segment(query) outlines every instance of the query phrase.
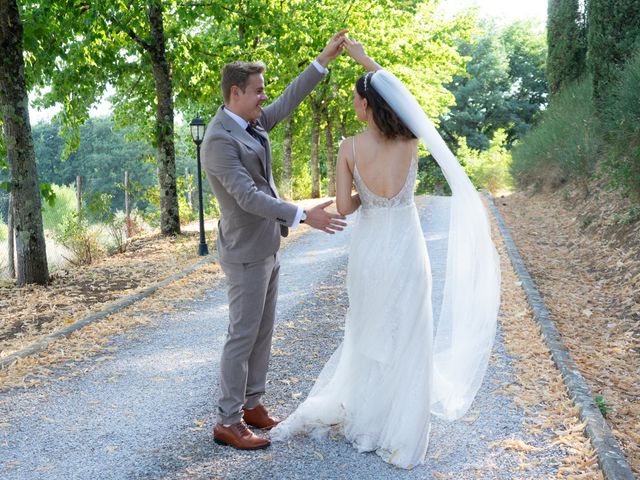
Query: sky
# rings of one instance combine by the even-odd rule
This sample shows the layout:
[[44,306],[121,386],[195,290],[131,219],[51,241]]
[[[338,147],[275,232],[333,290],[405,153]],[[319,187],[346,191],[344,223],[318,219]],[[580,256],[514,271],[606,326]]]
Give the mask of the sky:
[[[476,6],[478,7],[479,15],[484,18],[491,17],[507,22],[524,19],[540,20],[542,22],[546,19],[547,5],[547,0],[441,0],[441,9],[448,14],[454,14],[465,8]],[[42,120],[49,120],[58,111],[57,107],[39,111],[30,107],[30,118],[32,125]],[[92,116],[103,116],[110,114],[110,104],[104,100],[94,108],[91,113]]]
[[546,18],[548,0],[441,0],[441,8],[446,12],[451,13],[455,13],[464,8],[475,6],[479,7],[479,14],[483,17],[493,17],[508,21],[524,19],[538,19],[544,21]]

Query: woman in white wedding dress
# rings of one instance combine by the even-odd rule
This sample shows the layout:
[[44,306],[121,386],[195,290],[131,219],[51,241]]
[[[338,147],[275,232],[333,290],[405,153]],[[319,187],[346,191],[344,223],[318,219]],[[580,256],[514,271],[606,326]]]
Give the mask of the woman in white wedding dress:
[[[353,104],[358,119],[368,124],[366,131],[342,141],[338,155],[336,204],[340,213],[346,215],[359,211],[353,230],[350,248],[347,281],[349,304],[343,341],[323,369],[307,398],[292,414],[272,431],[271,440],[281,441],[301,433],[319,434],[336,425],[359,452],[374,451],[387,462],[402,468],[411,468],[424,462],[429,440],[431,410],[448,418],[456,418],[466,411],[478,387],[477,372],[471,377],[458,378],[455,370],[434,373],[434,347],[431,296],[431,274],[428,256],[413,193],[417,172],[418,141],[413,117],[405,115],[405,122],[380,94],[390,89],[375,79],[381,74],[392,78],[393,90],[399,81],[367,56],[358,42],[347,38],[345,46],[350,55],[369,72],[356,81]],[[452,342],[467,342],[466,337],[457,337],[455,325],[438,348],[438,358],[456,362],[458,358],[452,355]],[[480,327],[492,342],[497,311],[490,311],[494,321]],[[434,398],[434,374],[438,380],[438,396]],[[358,194],[351,195],[354,182]],[[485,371],[480,363],[480,379]]]

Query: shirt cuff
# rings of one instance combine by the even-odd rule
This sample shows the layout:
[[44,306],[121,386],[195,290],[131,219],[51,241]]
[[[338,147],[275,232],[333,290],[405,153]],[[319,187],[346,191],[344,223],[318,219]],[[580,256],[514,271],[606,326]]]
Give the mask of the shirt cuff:
[[300,206],[297,206],[298,209],[293,221],[292,225],[290,227],[291,230],[295,230],[295,229],[300,223],[300,221],[302,217],[304,209]]
[[315,68],[320,72],[318,73],[326,74],[328,73],[328,69],[325,67],[324,67],[315,59],[312,63]]

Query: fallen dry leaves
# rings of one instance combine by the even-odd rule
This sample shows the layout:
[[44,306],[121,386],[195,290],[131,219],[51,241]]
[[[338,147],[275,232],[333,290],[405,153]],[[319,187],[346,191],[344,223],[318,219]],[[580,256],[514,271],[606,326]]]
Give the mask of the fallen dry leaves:
[[[174,237],[164,237],[155,235],[134,240],[125,253],[106,258],[89,266],[69,268],[56,274],[49,285],[18,287],[10,283],[0,284],[0,310],[2,314],[0,325],[0,358],[33,344],[50,334],[105,308],[113,301],[136,293],[192,265],[202,258],[197,256],[199,237],[195,232]],[[46,350],[26,358],[19,359],[7,367],[0,370],[0,390],[17,386],[28,387],[41,385],[55,375],[62,377],[81,375],[87,371],[75,368],[75,363],[84,360],[98,353],[109,353],[113,348],[110,344],[110,337],[127,332],[133,328],[151,322],[154,316],[174,311],[178,302],[202,296],[205,291],[215,287],[223,277],[217,262],[200,267],[190,274],[157,291],[152,295],[126,308],[50,344]],[[285,245],[297,238],[310,227],[302,225],[281,242]],[[206,238],[211,254],[215,249],[215,238]]]
[[[501,386],[497,392],[511,395],[518,406],[523,409],[527,418],[526,429],[532,434],[544,439],[545,448],[558,446],[564,455],[561,459],[562,464],[558,471],[558,478],[603,479],[595,454],[578,416],[578,411],[569,396],[559,371],[555,366],[537,323],[534,319],[519,280],[511,264],[502,239],[492,217],[492,234],[501,259],[502,278],[500,315],[499,319],[507,352],[513,359],[511,366],[516,381]],[[540,447],[529,445],[517,437],[493,443],[493,447],[517,456],[522,479],[531,477],[525,476],[529,467],[545,459],[536,458]]]
[[496,203],[510,228],[515,241],[565,343],[595,397],[601,396],[610,410],[606,418],[636,474],[640,474],[640,222],[623,222],[625,207],[611,194],[597,191],[586,200],[568,187],[562,192],[535,194],[517,193],[497,199]]

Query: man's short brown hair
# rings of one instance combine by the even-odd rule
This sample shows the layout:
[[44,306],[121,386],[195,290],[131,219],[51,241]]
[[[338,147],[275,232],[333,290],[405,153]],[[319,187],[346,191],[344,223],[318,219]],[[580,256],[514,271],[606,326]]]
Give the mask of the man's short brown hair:
[[266,69],[265,64],[261,61],[255,62],[235,61],[224,66],[222,73],[221,86],[224,102],[228,104],[231,93],[231,86],[236,85],[244,92],[248,83],[250,75],[257,74],[262,74]]

